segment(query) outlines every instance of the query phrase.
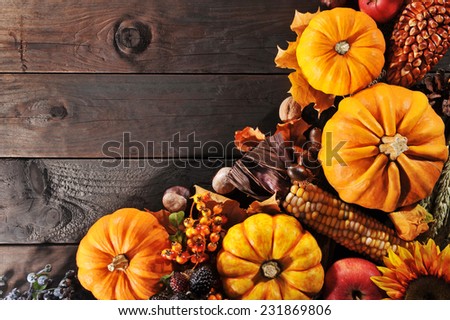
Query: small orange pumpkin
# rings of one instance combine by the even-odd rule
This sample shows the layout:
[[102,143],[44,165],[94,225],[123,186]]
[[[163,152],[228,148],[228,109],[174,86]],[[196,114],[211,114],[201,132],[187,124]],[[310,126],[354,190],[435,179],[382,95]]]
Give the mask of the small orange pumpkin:
[[327,180],[336,190],[342,200],[369,208],[391,212],[400,207],[410,205],[428,196],[432,191],[448,156],[444,133],[444,123],[431,107],[426,96],[420,92],[407,89],[403,87],[380,83],[341,101],[335,114],[325,125],[322,136],[322,147],[319,156]]
[[385,61],[384,54],[386,47],[384,37],[373,19],[365,13],[348,8],[333,8],[335,9],[322,11],[313,17],[303,32],[296,50],[298,64],[309,84],[316,89],[328,94],[345,95],[353,93],[364,88],[379,76]]
[[303,229],[301,225],[294,217],[284,214],[278,214],[273,216],[263,213],[259,213],[249,217],[241,223],[235,225],[229,229],[223,240],[223,247],[217,257],[217,267],[223,283],[223,287],[228,297],[238,299],[309,299],[318,293],[322,288],[324,279],[324,271],[320,262],[322,255],[321,251],[314,237],[307,231]]
[[79,244],[76,257],[76,261],[78,268],[78,278],[83,287],[91,292],[97,299],[108,300],[124,300],[147,299],[159,290],[158,284],[161,276],[168,274],[172,271],[172,265],[159,254],[163,249],[170,246],[167,232],[154,216],[149,213],[131,208],[124,208],[113,213],[102,217],[93,224]]

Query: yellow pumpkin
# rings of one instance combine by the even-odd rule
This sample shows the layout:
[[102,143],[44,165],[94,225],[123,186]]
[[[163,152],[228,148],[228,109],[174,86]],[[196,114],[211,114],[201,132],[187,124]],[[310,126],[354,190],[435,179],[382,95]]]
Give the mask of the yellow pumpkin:
[[324,279],[324,271],[321,262],[322,253],[314,237],[307,231],[303,229],[301,225],[294,217],[284,214],[278,214],[273,216],[263,213],[259,213],[249,217],[241,223],[235,225],[229,229],[223,240],[223,246],[217,257],[217,267],[223,283],[223,287],[228,297],[236,299],[309,299],[315,296],[322,288]]
[[336,190],[342,200],[369,208],[391,212],[400,207],[413,204],[429,195],[441,173],[444,163],[448,156],[444,133],[444,123],[429,105],[427,97],[423,93],[396,86],[380,83],[341,101],[335,114],[325,125],[322,136],[322,147],[319,156],[327,180]]
[[159,281],[161,276],[171,273],[172,269],[171,263],[163,258],[160,253],[164,248],[171,247],[168,238],[168,234],[164,228],[152,214],[131,208],[124,208],[102,217],[93,224],[79,244],[76,256],[76,261],[78,269],[78,278],[83,287],[92,292],[96,299],[109,300],[124,300],[147,299],[159,290]]
[[385,62],[384,55],[386,47],[384,37],[373,19],[365,13],[348,8],[336,8],[323,11],[313,17],[301,36],[296,50],[297,60],[302,71],[309,84],[316,89],[328,94],[345,95],[353,93],[364,88],[380,75]]

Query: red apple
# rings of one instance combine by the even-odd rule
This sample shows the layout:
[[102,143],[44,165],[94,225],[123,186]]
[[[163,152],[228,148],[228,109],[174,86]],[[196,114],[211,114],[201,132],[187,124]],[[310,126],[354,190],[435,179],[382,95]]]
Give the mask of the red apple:
[[373,18],[376,22],[381,23],[385,23],[394,18],[403,6],[404,0],[358,0],[359,8],[362,12],[364,12]]
[[323,298],[327,300],[378,300],[385,297],[384,292],[380,289],[371,281],[370,277],[381,275],[375,264],[365,259],[353,257],[349,258],[345,258],[335,261],[327,271],[324,279]]

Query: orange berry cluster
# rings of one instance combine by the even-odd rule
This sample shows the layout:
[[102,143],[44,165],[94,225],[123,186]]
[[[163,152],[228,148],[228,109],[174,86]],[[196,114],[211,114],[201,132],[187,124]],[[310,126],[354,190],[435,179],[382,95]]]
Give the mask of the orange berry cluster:
[[180,242],[173,242],[171,248],[162,250],[162,256],[169,260],[173,260],[180,264],[184,264],[189,261],[195,264],[206,262],[209,258],[209,254],[217,250],[221,235],[222,227],[227,221],[227,217],[222,212],[222,204],[218,203],[214,205],[212,209],[208,208],[206,203],[209,199],[209,195],[196,194],[193,198],[194,202],[193,204],[199,213],[197,220],[193,217],[191,208],[191,215],[183,220],[183,224],[185,229],[186,243],[185,249]]
[[207,297],[208,300],[222,300],[224,299],[223,295],[214,288],[211,288],[211,289]]

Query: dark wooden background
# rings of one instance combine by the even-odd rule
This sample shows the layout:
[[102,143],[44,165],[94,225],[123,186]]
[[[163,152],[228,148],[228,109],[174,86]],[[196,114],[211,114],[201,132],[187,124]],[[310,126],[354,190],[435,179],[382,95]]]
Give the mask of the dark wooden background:
[[[125,206],[158,210],[162,208],[161,197],[166,188],[173,185],[191,186],[196,183],[208,187],[217,168],[236,154],[232,151],[233,132],[248,125],[260,128],[264,133],[273,130],[278,118],[278,107],[289,91],[288,70],[277,69],[273,61],[279,46],[286,48],[286,41],[296,39],[289,27],[295,11],[317,11],[319,1],[293,0],[165,0],[70,0],[66,1],[0,0],[0,275],[5,275],[8,281],[6,290],[23,285],[28,272],[40,270],[47,263],[53,264],[55,278],[75,266],[75,254],[78,242],[92,223],[101,216]],[[449,70],[448,55],[439,65]]]

